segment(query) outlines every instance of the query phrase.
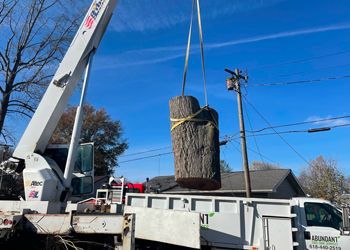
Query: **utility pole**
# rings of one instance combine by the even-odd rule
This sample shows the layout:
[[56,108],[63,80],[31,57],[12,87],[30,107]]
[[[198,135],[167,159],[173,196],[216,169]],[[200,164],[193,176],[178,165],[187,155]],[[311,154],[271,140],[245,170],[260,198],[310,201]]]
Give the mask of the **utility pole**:
[[230,69],[225,69],[225,71],[231,74],[231,77],[226,80],[227,88],[230,92],[230,90],[234,90],[237,94],[238,111],[240,131],[241,145],[242,156],[243,162],[245,182],[246,195],[247,199],[251,197],[251,186],[249,169],[246,142],[245,130],[243,112],[241,92],[240,80],[245,80],[243,81],[247,82],[248,78],[247,76],[242,76],[240,71],[236,68],[235,71],[228,70]]

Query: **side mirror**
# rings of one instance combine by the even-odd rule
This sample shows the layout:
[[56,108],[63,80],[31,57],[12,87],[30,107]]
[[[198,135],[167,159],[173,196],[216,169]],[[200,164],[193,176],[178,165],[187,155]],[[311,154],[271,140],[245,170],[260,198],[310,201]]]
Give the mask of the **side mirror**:
[[342,222],[343,220],[342,232],[345,233],[349,234],[350,230],[350,219],[349,221],[350,208],[349,206],[346,206],[342,207]]

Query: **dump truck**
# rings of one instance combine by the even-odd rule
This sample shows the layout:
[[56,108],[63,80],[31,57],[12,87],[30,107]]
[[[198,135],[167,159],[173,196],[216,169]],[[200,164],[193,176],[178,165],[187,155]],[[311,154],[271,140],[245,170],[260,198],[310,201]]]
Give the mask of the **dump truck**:
[[[147,209],[157,209],[161,211],[186,211],[200,214],[201,229],[200,234],[200,244],[202,249],[262,249],[266,250],[309,249],[328,249],[333,250],[350,249],[349,220],[348,207],[344,207],[342,211],[330,202],[325,200],[305,197],[301,198],[283,199],[250,198],[232,197],[206,196],[154,194],[130,194],[127,197],[125,212],[135,214],[137,219],[135,230],[135,237],[139,239],[149,239],[163,233],[152,228],[147,229],[148,225]],[[176,227],[177,223],[169,222],[169,227]],[[166,242],[173,242],[173,238],[169,237]],[[193,249],[200,246],[192,245]]]

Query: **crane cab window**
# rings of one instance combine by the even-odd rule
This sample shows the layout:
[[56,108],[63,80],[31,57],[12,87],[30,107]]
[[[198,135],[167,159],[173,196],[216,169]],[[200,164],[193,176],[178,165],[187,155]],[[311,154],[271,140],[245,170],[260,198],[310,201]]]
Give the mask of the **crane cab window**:
[[330,227],[335,229],[340,230],[342,222],[342,217],[340,212],[332,206],[328,204],[322,203],[305,203],[304,205],[307,225],[310,226],[326,227]]
[[[74,172],[81,173],[89,172],[93,170],[94,160],[94,147],[92,143],[87,143],[79,145],[77,152],[76,160],[74,168]],[[69,149],[68,145],[64,144],[58,144],[56,145],[49,145],[44,154],[44,156],[48,157],[56,162],[59,168],[64,172],[68,155],[68,151]]]

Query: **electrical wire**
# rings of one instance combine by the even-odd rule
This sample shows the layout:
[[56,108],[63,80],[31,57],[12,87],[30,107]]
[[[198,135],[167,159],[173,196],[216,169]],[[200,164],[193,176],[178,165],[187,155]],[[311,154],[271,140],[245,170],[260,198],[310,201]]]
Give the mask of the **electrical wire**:
[[[119,156],[119,158],[128,157],[132,156],[145,154],[150,153],[167,149],[171,149],[173,147],[171,146],[166,146],[162,147],[148,150],[141,151],[124,155]],[[220,138],[224,140],[229,140],[231,138],[236,137],[239,132],[229,136],[224,136]]]
[[[276,163],[275,161],[265,155],[261,154],[262,157],[271,162]],[[252,152],[258,155],[260,155],[257,151],[248,146],[247,145],[247,149]],[[240,142],[233,140],[233,142],[238,143],[236,144],[240,145]],[[242,152],[240,151],[239,151],[240,153]]]
[[[340,116],[327,118],[311,120],[309,121],[299,122],[295,123],[287,124],[272,126],[272,128],[279,128],[293,126],[303,125],[313,123],[318,123],[328,121],[332,121],[342,119],[350,118],[350,115],[346,115],[344,116]],[[252,131],[254,130],[247,131],[245,132],[252,133],[257,133],[261,132],[265,130],[271,129],[271,127],[267,127],[260,129],[256,130]]]
[[[142,160],[152,158],[158,157],[171,154],[174,152],[170,151],[172,152],[168,152],[160,154],[153,155],[137,158],[132,159],[119,162],[119,164],[130,162]],[[258,154],[262,155],[260,156],[270,161],[274,162],[274,161],[260,153],[259,153],[251,148],[247,146],[248,150],[249,150],[257,154]],[[227,142],[231,142],[235,140],[236,139],[239,139],[239,137],[237,138],[232,138],[227,141]],[[241,152],[239,148],[235,147],[232,143],[231,145],[239,152]],[[239,144],[239,142],[237,142],[235,141],[235,142]]]
[[294,151],[296,155],[298,155],[300,159],[301,159],[306,163],[309,165],[311,165],[310,164],[303,155],[300,154],[287,140],[276,131],[268,121],[255,107],[252,103],[251,104],[247,98],[248,97],[243,96],[243,98],[253,109],[264,121],[274,132],[275,134],[279,136],[282,141],[293,151]]
[[316,83],[324,81],[338,80],[341,79],[350,78],[350,75],[343,75],[341,76],[337,76],[327,77],[316,79],[310,79],[293,81],[281,82],[267,83],[255,84],[251,84],[248,86],[253,86],[257,87],[264,86],[281,86],[298,84],[311,83]]
[[[253,137],[262,136],[277,135],[276,132],[269,133],[259,133],[261,132],[270,129],[280,128],[284,127],[301,125],[320,122],[336,120],[341,119],[350,118],[350,114],[345,116],[341,116],[314,120],[302,122],[273,126],[266,127],[258,130],[245,130],[252,135],[246,135],[246,137]],[[135,158],[119,162],[120,163],[124,163],[136,161],[163,156],[164,155],[168,155],[173,153],[172,150],[171,152],[167,152],[159,154],[151,155],[143,157]],[[235,140],[240,139],[239,132],[232,135],[226,135],[221,137],[224,142],[229,143]],[[163,147],[144,151],[138,152],[132,154],[124,155],[125,156],[130,156],[143,154],[171,148],[171,146]],[[289,130],[285,131],[279,131],[278,134],[304,133],[310,133],[310,130]],[[257,154],[262,158],[269,159],[267,160],[272,161],[271,159],[263,155],[259,148],[257,144],[257,151],[252,149],[247,146],[248,150],[249,150]],[[334,128],[350,126],[350,123],[346,123],[344,124],[337,125],[331,126],[326,127],[332,129]],[[251,122],[248,113],[246,112],[248,121],[251,128]],[[239,152],[242,152],[236,147],[234,148]],[[313,128],[316,129],[323,129],[321,128]]]
[[[309,129],[307,130],[296,130],[280,131],[277,133],[282,134],[301,133],[310,133],[313,131]],[[341,127],[345,127],[350,126],[350,123],[346,123],[348,124],[343,124],[331,126],[328,127],[314,128],[315,130],[320,129],[325,129],[329,130],[335,128]],[[267,133],[255,134],[255,136],[262,136],[273,135],[277,134],[274,132],[270,132],[272,133]],[[245,137],[250,137],[254,135],[248,135]],[[237,137],[233,139],[239,139],[239,137]]]
[[285,61],[285,62],[271,64],[263,65],[258,66],[249,68],[250,70],[263,69],[272,67],[288,65],[293,64],[299,64],[311,61],[318,59],[334,56],[343,54],[350,53],[350,50],[342,50],[344,51],[333,52],[335,53],[330,53],[312,57],[307,58],[297,59],[289,61]]
[[145,159],[158,157],[160,156],[172,154],[174,152],[170,151],[172,152],[168,152],[154,155],[147,156],[133,159],[122,161],[119,162],[119,164],[124,163],[136,161]]
[[[290,126],[302,124],[313,122],[321,121],[334,120],[334,118],[330,118],[328,119],[323,119],[307,122],[303,122],[291,124],[282,125],[278,126],[264,128],[260,130],[250,131],[246,131],[253,133],[250,135],[246,135],[246,137],[266,136],[271,135],[276,135],[276,133],[277,132],[265,133],[258,133],[259,131],[263,131],[267,129],[272,129],[274,128]],[[123,163],[137,161],[145,159],[153,158],[161,156],[166,155],[172,154],[174,152],[167,152],[165,153],[159,154],[146,156],[144,157],[136,158],[119,162],[119,163]],[[235,133],[235,134],[228,136],[227,135],[223,137],[223,140],[227,143],[229,143],[235,140],[240,139],[239,133]],[[296,130],[278,131],[277,133],[280,134],[304,133],[310,133],[310,129],[306,130]],[[317,129],[328,128],[330,129],[342,127],[346,127],[350,126],[350,123],[346,123],[344,124],[336,125],[332,126],[316,128],[313,129]],[[250,151],[252,151],[257,154],[266,159],[268,158],[262,154],[260,150],[256,151],[253,151],[253,149],[249,148]],[[143,151],[146,152],[151,152],[159,150],[160,149],[152,149],[154,150]],[[168,148],[170,147],[165,147],[161,149]],[[240,153],[240,150],[236,148],[236,151],[237,149]],[[343,116],[346,117],[350,117],[350,116]],[[140,154],[143,152],[139,152]]]
[[315,69],[303,71],[290,73],[286,74],[281,74],[277,76],[279,77],[285,77],[297,75],[300,75],[321,70],[337,68],[342,67],[350,66],[350,63],[345,63],[347,64],[341,64],[329,66],[323,67],[313,68]]
[[118,156],[121,157],[127,157],[131,156],[144,154],[157,151],[163,150],[171,148],[171,146],[167,146],[165,147],[164,147],[153,149],[142,151],[137,152],[124,155]]
[[[254,131],[252,134],[254,139],[254,141],[257,151],[259,154],[261,161],[264,163],[263,157],[262,157],[260,149],[258,145],[257,140],[255,136],[255,135]],[[252,131],[253,131],[249,115],[249,113],[248,113],[246,108],[244,107],[244,110],[247,112],[245,112],[248,122],[249,126],[251,130]],[[243,102],[243,106],[246,106],[244,104]]]
[[231,135],[226,135],[222,137],[222,141],[229,142],[233,139],[237,138],[238,135],[240,135],[240,132],[236,132],[235,134]]
[[[241,156],[242,153],[240,147],[235,146],[234,144],[230,144]],[[239,145],[241,144],[239,143],[238,143]],[[248,148],[248,147],[247,146],[247,148]]]

